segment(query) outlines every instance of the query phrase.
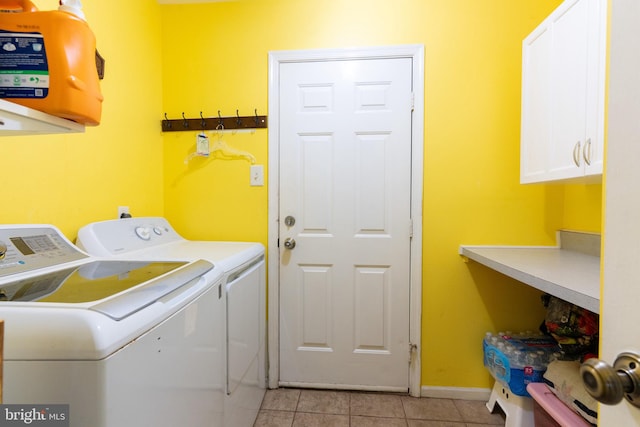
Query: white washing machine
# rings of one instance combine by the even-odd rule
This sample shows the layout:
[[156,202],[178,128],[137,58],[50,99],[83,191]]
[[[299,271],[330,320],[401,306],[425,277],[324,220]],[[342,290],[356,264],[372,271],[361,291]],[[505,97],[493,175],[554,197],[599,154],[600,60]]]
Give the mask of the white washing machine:
[[45,414],[47,405],[68,405],[68,410],[62,413],[72,427],[180,426],[221,426],[224,420],[224,337],[220,331],[224,320],[223,271],[206,260],[170,261],[157,260],[140,262],[97,258],[81,252],[52,225],[0,225],[0,317],[5,323],[3,404],[21,405],[26,412]]
[[226,391],[224,410],[224,425],[228,427],[252,427],[266,390],[266,271],[264,246],[258,243],[187,240],[177,233],[164,217],[140,217],[104,221],[89,224],[79,230],[77,245],[92,255],[122,259],[192,261],[196,259],[206,259],[224,270],[225,307],[226,365],[225,375]]

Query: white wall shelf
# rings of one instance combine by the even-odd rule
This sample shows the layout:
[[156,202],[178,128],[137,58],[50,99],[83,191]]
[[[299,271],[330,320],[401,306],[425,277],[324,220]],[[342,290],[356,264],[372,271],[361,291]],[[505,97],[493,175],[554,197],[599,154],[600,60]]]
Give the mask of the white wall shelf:
[[598,314],[600,310],[600,257],[592,253],[585,253],[579,248],[568,247],[564,245],[543,247],[519,246],[478,246],[460,245],[459,254],[537,289],[577,305]]
[[0,135],[4,136],[25,135],[42,134],[65,133],[81,133],[85,131],[85,126],[75,122],[57,117],[1,99],[0,100]]

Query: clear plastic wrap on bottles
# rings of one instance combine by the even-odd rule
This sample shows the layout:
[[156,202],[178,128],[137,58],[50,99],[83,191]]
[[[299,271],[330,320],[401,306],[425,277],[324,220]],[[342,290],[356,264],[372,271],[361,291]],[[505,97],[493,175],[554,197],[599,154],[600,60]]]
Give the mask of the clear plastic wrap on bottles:
[[526,390],[526,385],[532,382],[542,382],[544,373],[549,362],[559,357],[560,349],[552,337],[530,332],[517,334],[500,332],[496,335],[487,332],[483,341],[484,364],[496,380],[509,387],[514,394],[521,396],[529,396]]

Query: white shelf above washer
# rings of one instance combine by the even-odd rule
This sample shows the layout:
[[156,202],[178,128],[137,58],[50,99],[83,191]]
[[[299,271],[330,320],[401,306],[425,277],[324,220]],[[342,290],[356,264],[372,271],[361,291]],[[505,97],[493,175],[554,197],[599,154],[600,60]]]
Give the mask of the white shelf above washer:
[[553,246],[536,247],[528,246],[478,246],[460,245],[459,254],[537,289],[577,305],[595,313],[599,313],[600,307],[599,297],[600,293],[600,257],[591,251],[582,251],[580,247],[567,246],[562,244],[563,238],[565,232],[561,230],[559,238],[561,246]]
[[1,99],[0,100],[0,136],[26,135],[41,134],[66,133],[81,133],[85,131],[85,126],[75,122],[57,117]]

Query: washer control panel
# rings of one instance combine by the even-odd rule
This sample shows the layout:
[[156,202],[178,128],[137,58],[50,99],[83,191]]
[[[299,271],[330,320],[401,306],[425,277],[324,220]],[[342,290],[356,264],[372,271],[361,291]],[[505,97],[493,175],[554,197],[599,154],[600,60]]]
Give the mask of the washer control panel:
[[147,225],[143,225],[135,227],[135,234],[141,239],[145,241],[150,241],[153,235],[158,236],[163,236],[163,234],[171,232],[165,225],[165,227],[157,225],[153,225],[145,226]]
[[95,255],[104,256],[111,256],[128,253],[134,251],[184,239],[176,232],[165,218],[159,217],[136,217],[98,222],[89,224],[81,228],[78,233],[78,246]]
[[46,225],[41,226],[35,225],[27,226],[0,226],[0,277],[18,273],[25,272],[87,258],[89,257],[80,251],[55,227]]
[[150,230],[148,227],[140,226],[135,228],[135,234],[141,239],[147,241],[151,239],[151,235]]

